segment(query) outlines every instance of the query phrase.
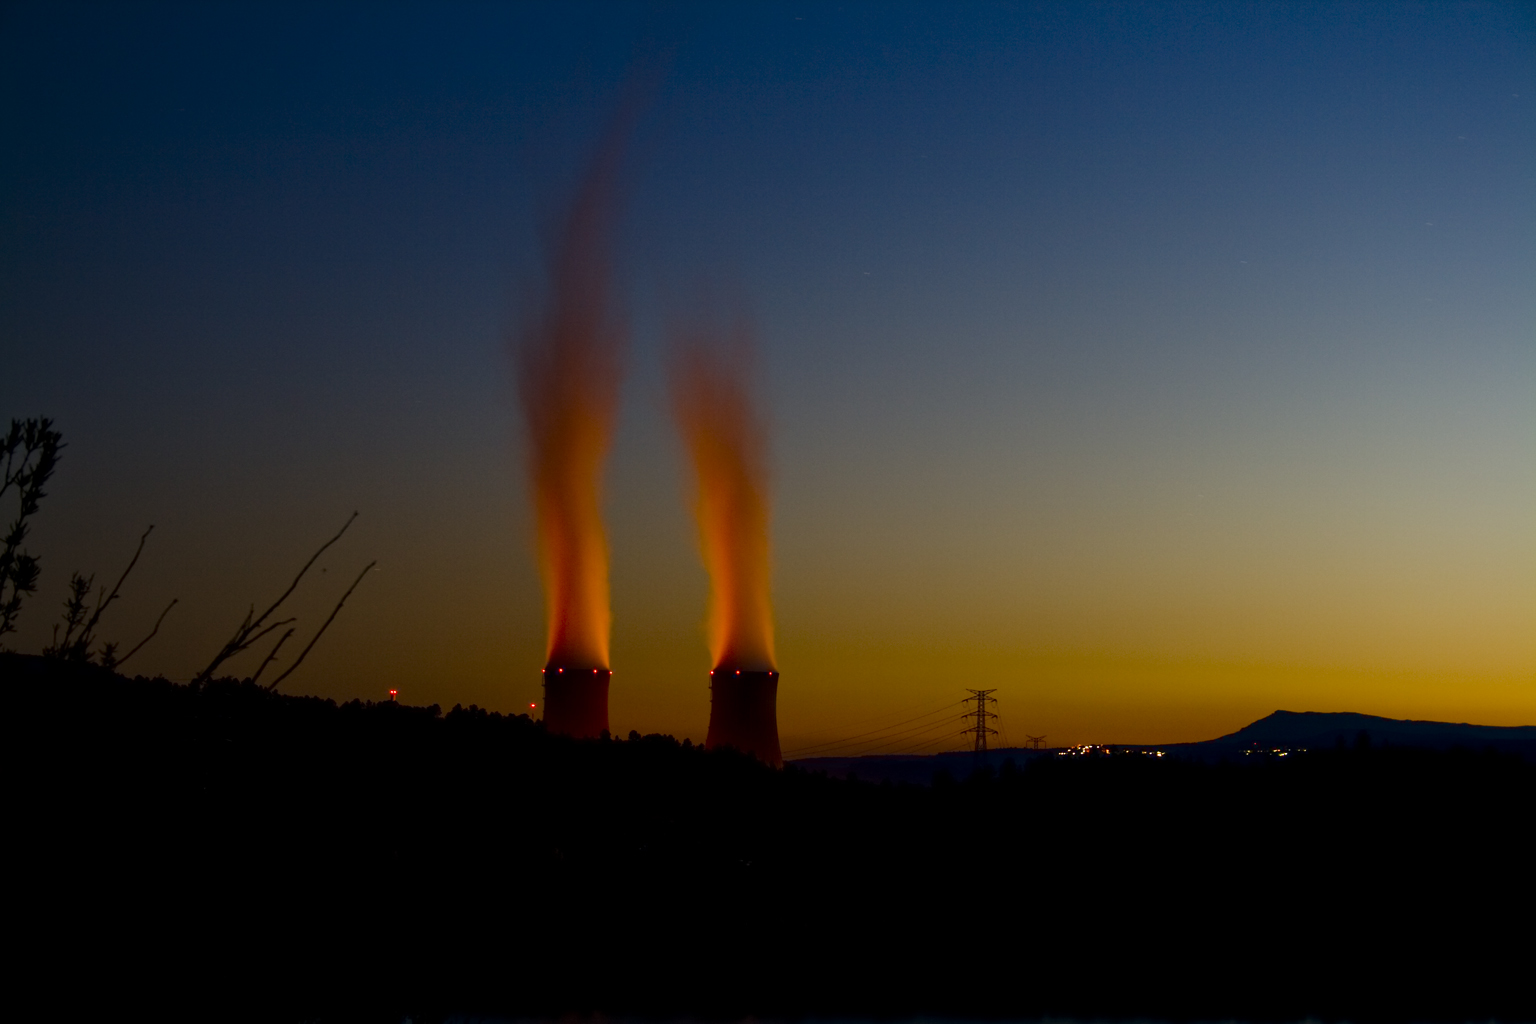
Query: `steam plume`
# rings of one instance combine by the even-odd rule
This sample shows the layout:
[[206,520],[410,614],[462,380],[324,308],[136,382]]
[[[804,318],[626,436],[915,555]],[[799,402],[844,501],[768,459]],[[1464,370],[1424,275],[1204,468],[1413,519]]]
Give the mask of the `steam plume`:
[[733,747],[777,767],[782,761],[776,721],[778,674],[775,668],[769,573],[769,514],[765,432],[753,409],[749,385],[750,340],[743,329],[727,345],[713,344],[705,333],[679,343],[673,367],[674,410],[694,467],[697,486],[695,502],[703,556],[711,581],[709,640],[714,667],[710,675],[711,709],[706,747]]
[[770,585],[769,507],[766,434],[754,408],[749,387],[751,350],[748,332],[740,328],[728,344],[712,344],[708,336],[699,332],[679,343],[673,366],[673,399],[675,415],[693,464],[697,486],[695,502],[703,558],[711,580],[708,633],[713,665],[753,671],[771,671],[775,665]]
[[606,671],[609,665],[610,618],[607,544],[601,516],[602,473],[610,442],[621,374],[620,359],[625,339],[624,326],[611,308],[610,237],[615,214],[616,183],[626,125],[621,121],[602,144],[548,250],[549,286],[540,316],[524,331],[520,355],[520,388],[530,444],[528,463],[546,597],[548,665],[573,669],[604,671],[602,726],[606,726]]

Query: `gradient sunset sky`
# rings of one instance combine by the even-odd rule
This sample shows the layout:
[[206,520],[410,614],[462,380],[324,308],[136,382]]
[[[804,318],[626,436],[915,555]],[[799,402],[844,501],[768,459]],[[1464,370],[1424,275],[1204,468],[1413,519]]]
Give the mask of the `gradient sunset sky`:
[[705,587],[665,380],[667,325],[711,288],[739,297],[756,325],[761,403],[771,422],[780,726],[786,752],[957,700],[966,686],[996,686],[1007,740],[1166,742],[1212,738],[1279,708],[1514,725],[1536,723],[1536,10],[1529,4],[663,4],[75,6],[50,2],[0,8],[0,417],[51,415],[70,443],[30,542],[45,571],[12,646],[41,649],[75,568],[115,577],[147,523],[158,527],[105,632],[134,643],[172,596],[182,602],[130,670],[185,680],[211,657],[251,604],[269,601],[354,508],[363,515],[300,593],[302,642],[364,563],[380,562],[285,691],[521,710],[539,699],[545,621],[523,470],[524,436],[508,339],[539,295],[544,237],[621,100],[646,92],[628,163],[614,274],[631,326],[621,413],[606,479],[613,596],[613,727],[702,738],[708,713]]

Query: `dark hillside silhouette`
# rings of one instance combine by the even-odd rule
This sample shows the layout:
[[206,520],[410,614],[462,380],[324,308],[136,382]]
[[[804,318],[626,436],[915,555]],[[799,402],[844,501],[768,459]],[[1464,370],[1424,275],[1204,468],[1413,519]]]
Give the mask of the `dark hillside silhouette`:
[[1536,726],[1502,727],[1456,723],[1393,719],[1363,714],[1277,711],[1234,733],[1202,743],[1177,745],[1167,748],[1171,752],[1209,757],[1230,756],[1233,752],[1256,748],[1301,748],[1317,750],[1361,743],[1384,746],[1438,750],[1464,749],[1471,750],[1492,749],[1536,760]]
[[27,938],[13,976],[25,999],[69,1017],[111,1011],[200,1019],[397,1019],[453,1012],[528,1015],[586,1012],[696,1017],[925,1015],[1400,1020],[1530,1019],[1536,1008],[1529,982],[1534,766],[1499,753],[1347,748],[1235,767],[1132,757],[1049,759],[925,787],[865,784],[787,769],[657,736],[581,741],[550,736],[524,716],[294,697],[228,679],[191,686],[117,676],[97,666],[4,655],[13,844],[21,853],[12,929]]

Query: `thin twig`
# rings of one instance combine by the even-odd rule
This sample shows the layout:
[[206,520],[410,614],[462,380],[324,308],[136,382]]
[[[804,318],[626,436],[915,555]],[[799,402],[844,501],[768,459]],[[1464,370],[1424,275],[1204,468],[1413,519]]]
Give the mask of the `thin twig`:
[[146,529],[142,535],[134,555],[109,594],[101,601],[97,605],[91,617],[81,634],[83,640],[88,640],[102,615],[108,606],[118,598],[120,588],[135,566],[141,554],[148,536],[155,529],[152,523]]
[[209,664],[191,680],[194,685],[208,680],[223,662],[248,648],[251,644],[276,628],[294,620],[290,619],[260,629],[268,616],[274,612],[296,588],[304,576],[320,556],[343,535],[358,516],[355,510],[338,533],[320,547],[299,572],[290,585],[277,600],[260,615],[253,620],[254,606],[250,610],[241,626]]
[[280,606],[295,589],[309,569],[320,556],[343,535],[358,516],[358,512],[354,511],[338,533],[320,547],[312,557],[299,572],[287,590],[257,619],[255,624],[258,625]]
[[291,623],[297,621],[297,617],[291,617],[285,620],[280,620],[269,625],[249,637],[242,646],[242,649],[252,646],[263,637],[273,631],[283,626]]
[[8,444],[5,453],[5,465],[3,476],[0,480],[0,497],[16,482],[12,474],[12,468],[15,452],[15,447]]
[[[83,577],[77,571],[71,575],[70,585],[70,595],[65,604],[64,623],[64,634],[61,641],[58,637],[58,625],[54,626],[54,643],[44,651],[45,656],[67,658],[75,631],[84,617],[85,600],[90,591],[95,576]],[[89,636],[82,634],[82,640],[74,641],[83,647],[88,645]]]
[[125,655],[115,663],[119,668],[123,663],[151,640],[156,634],[162,622],[171,609],[177,604],[179,599],[173,599],[159,617],[150,633]]
[[241,626],[211,663],[193,679],[194,683],[206,680],[226,660],[247,649],[266,635],[275,630],[296,621],[296,617],[277,621],[256,632],[260,620],[253,624],[251,618],[255,611],[252,606]]
[[347,599],[360,583],[366,574],[376,566],[376,560],[367,565],[337,603],[331,614],[294,663],[267,688],[274,689],[289,675],[296,670],[338,614]]
[[295,632],[295,628],[290,628],[284,633],[276,643],[250,680],[252,684],[256,683],[260,676],[268,665],[276,658],[279,650],[283,645]]

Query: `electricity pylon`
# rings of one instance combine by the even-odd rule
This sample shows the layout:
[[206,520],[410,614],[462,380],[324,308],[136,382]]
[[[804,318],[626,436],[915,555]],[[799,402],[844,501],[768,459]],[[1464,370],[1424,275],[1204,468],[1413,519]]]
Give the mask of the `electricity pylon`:
[[962,717],[966,720],[974,719],[974,725],[962,730],[962,735],[974,734],[974,751],[978,759],[985,757],[988,749],[988,736],[998,732],[987,725],[988,719],[997,719],[997,715],[987,710],[989,704],[996,704],[996,699],[990,696],[996,689],[968,689],[971,696],[964,699],[965,703],[975,703],[975,711],[968,711]]

